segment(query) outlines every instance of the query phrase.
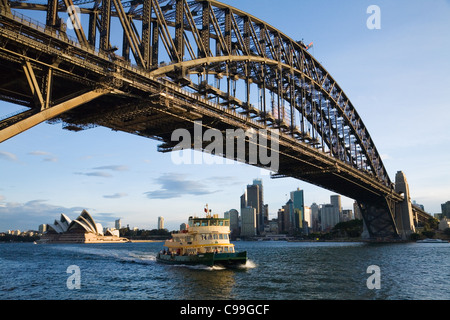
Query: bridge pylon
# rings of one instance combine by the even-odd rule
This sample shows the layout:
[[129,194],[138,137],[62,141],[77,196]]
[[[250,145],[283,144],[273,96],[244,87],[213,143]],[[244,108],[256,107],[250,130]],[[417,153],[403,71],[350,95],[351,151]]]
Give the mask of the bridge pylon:
[[403,195],[403,201],[396,203],[395,213],[395,220],[398,227],[399,234],[404,240],[408,239],[411,234],[415,232],[415,222],[413,210],[411,202],[409,187],[405,174],[401,171],[396,173],[395,186],[395,191],[398,193]]
[[[419,223],[419,219],[414,210],[411,201],[408,182],[403,172],[399,171],[396,175],[395,185],[392,190],[392,195],[387,194],[374,199],[365,199],[358,202],[363,217],[364,225],[362,239],[377,241],[400,240],[405,240],[409,239],[410,235],[415,232],[416,223]],[[395,199],[393,195],[396,195]]]

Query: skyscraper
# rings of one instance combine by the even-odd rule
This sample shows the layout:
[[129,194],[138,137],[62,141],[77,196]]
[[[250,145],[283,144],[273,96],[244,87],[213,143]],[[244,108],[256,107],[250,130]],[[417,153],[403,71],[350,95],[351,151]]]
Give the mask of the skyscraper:
[[338,215],[339,219],[339,221],[338,222],[342,220],[342,213],[341,196],[339,195],[334,195],[330,196],[331,205],[334,207]]
[[292,227],[295,230],[301,230],[303,227],[303,222],[305,219],[305,214],[304,216],[305,211],[304,202],[304,192],[299,187],[296,191],[292,191],[290,194],[290,199],[292,200],[293,204],[293,213],[292,211],[293,218],[291,222],[293,224]]
[[115,229],[120,230],[121,228],[121,219],[117,219],[116,221],[115,219]]
[[447,203],[441,204],[441,207],[442,217],[445,217],[450,218],[450,201],[445,202]]
[[[224,213],[224,218],[226,219],[230,219],[230,228],[231,234],[233,237],[237,237],[239,234],[239,213],[237,210],[233,209],[230,210]],[[242,208],[241,211],[242,213]]]
[[339,212],[337,211],[335,206],[331,204],[327,204],[323,205],[320,212],[321,218],[321,230],[324,231],[330,230],[332,228],[338,223],[339,223]]
[[265,208],[263,198],[263,191],[262,180],[258,179],[255,179],[252,185],[247,185],[246,193],[241,196],[241,209],[246,207],[243,207],[243,203],[246,202],[246,206],[254,208],[256,211],[256,216],[257,230],[258,234],[263,233],[264,229]]
[[261,179],[254,179],[253,181],[253,185],[256,186],[256,184],[259,188],[258,193],[259,191],[259,207],[258,226],[258,231],[263,233],[264,229],[264,220],[266,216],[264,201],[263,183]]
[[159,230],[163,230],[164,228],[164,219],[161,215],[159,218],[158,216],[158,228]]
[[320,210],[320,206],[315,203],[314,202],[311,206],[312,225],[310,226],[313,230],[314,232],[319,231],[320,220],[319,216]]
[[256,209],[252,207],[246,207],[241,210],[241,236],[244,237],[252,237],[256,235],[257,235],[257,228],[256,213]]

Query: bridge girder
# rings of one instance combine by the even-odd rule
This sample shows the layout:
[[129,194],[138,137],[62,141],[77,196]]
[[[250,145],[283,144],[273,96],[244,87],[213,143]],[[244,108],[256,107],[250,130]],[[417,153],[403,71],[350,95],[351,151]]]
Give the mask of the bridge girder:
[[[366,127],[350,100],[329,73],[311,55],[303,43],[295,41],[263,21],[237,9],[212,0],[153,0],[121,1],[117,0],[11,1],[1,1],[0,59],[6,63],[0,68],[0,73],[15,72],[20,80],[0,83],[0,98],[26,106],[28,110],[0,121],[0,141],[7,140],[18,127],[33,123],[32,119],[64,121],[67,129],[78,130],[96,125],[157,139],[163,142],[161,150],[170,151],[173,146],[170,135],[175,129],[184,128],[191,130],[194,122],[201,120],[205,128],[271,129],[280,131],[280,167],[277,175],[297,178],[339,193],[359,201],[371,236],[399,236],[395,220],[395,203],[402,201],[402,197],[396,193],[378,152]],[[45,28],[11,12],[8,8],[46,11],[47,15]],[[116,23],[123,31],[122,41],[111,37],[112,26]],[[77,28],[72,39],[61,17],[65,17]],[[114,52],[122,47],[122,57]]]

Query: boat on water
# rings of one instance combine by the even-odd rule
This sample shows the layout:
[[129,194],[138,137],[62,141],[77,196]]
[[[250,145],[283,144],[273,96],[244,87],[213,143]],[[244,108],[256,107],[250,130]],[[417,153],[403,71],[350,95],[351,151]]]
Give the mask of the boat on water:
[[189,217],[187,229],[173,234],[171,239],[165,242],[163,250],[159,252],[156,258],[158,262],[175,265],[203,265],[208,266],[237,267],[245,265],[248,259],[246,251],[242,252],[236,252],[234,244],[230,243],[230,219],[218,218],[218,215],[212,215],[207,205],[205,209],[206,218]]
[[418,240],[417,243],[448,243],[450,242],[446,240],[436,239],[425,239],[423,240]]

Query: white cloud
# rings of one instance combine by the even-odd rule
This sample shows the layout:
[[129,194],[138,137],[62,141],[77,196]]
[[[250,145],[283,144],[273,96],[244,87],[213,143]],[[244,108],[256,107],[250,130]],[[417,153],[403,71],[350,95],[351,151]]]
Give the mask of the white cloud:
[[17,162],[18,160],[17,156],[15,154],[8,152],[4,151],[0,151],[0,159],[8,160],[10,161]]
[[79,175],[83,175],[92,177],[96,177],[109,178],[114,177],[110,174],[105,172],[100,172],[96,171],[98,172],[90,172],[86,173],[80,172],[76,172],[73,174]]
[[103,170],[120,171],[127,171],[129,170],[127,166],[123,165],[112,165],[108,166],[104,166],[93,168],[93,170]]
[[110,199],[117,199],[122,198],[128,196],[128,194],[124,193],[116,193],[112,195],[104,195],[103,198]]
[[182,175],[175,174],[171,173],[167,173],[154,180],[156,183],[161,185],[161,189],[147,192],[144,194],[150,199],[166,199],[177,198],[188,195],[197,196],[211,194],[219,191],[213,191],[210,186],[201,182],[192,180],[188,180]]

